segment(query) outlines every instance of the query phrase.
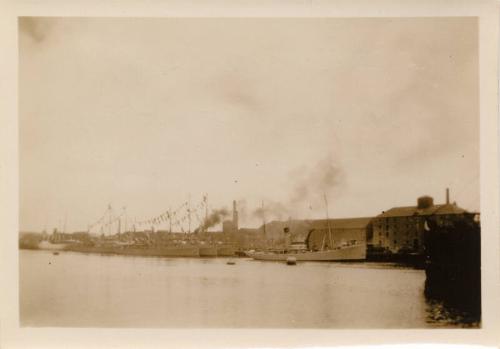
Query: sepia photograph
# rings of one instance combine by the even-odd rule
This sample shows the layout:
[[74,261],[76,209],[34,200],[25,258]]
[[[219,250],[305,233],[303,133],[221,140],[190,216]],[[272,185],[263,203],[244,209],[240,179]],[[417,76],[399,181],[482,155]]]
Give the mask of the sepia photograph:
[[479,130],[479,67],[478,18],[470,17],[366,18],[179,18],[44,17],[18,17],[19,199],[19,313],[20,327],[388,329],[481,328],[481,236]]
[[475,18],[336,19],[70,18],[20,17],[19,24],[20,230],[20,319],[23,326],[120,327],[386,328],[481,327],[478,70],[478,24]]

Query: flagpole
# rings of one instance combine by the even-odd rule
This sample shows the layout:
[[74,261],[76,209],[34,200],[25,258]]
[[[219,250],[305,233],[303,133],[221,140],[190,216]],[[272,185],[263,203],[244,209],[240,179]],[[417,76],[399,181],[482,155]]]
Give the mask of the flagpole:
[[205,232],[206,232],[208,228],[206,227],[208,220],[208,194],[206,194],[205,197],[205,221],[203,225],[204,231]]
[[330,225],[328,209],[328,203],[326,195],[326,193],[324,193],[324,198],[326,211],[326,215],[328,231],[329,244],[330,249],[332,249],[333,248],[332,243],[331,229]]
[[111,235],[111,206],[109,203],[108,208],[108,235]]
[[170,206],[168,211],[169,225],[169,231],[171,235],[172,232],[172,214]]
[[125,205],[124,209],[125,213],[125,225],[124,230],[125,234],[127,232],[128,224],[127,208]]
[[192,233],[191,232],[191,214],[190,201],[191,197],[189,193],[188,200],[188,234]]

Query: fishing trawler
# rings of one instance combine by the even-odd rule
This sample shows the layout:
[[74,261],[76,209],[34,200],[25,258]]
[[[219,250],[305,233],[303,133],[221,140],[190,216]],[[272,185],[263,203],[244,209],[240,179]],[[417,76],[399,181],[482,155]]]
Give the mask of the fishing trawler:
[[328,215],[328,203],[325,195],[324,197],[326,209],[326,225],[327,234],[324,235],[321,248],[317,249],[311,249],[308,242],[312,229],[309,233],[305,243],[289,243],[290,235],[289,228],[285,226],[284,230],[286,243],[286,247],[282,249],[262,252],[255,252],[249,253],[249,256],[256,260],[273,261],[288,261],[292,259],[295,261],[353,261],[366,259],[366,244],[355,240],[337,242],[333,241],[332,232]]

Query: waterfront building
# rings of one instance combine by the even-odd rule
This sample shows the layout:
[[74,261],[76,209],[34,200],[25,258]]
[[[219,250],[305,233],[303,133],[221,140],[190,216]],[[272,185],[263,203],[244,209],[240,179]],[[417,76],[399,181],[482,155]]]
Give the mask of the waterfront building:
[[222,230],[224,234],[228,236],[234,234],[236,231],[237,230],[232,220],[224,220],[222,223]]
[[467,214],[467,211],[459,207],[454,203],[449,203],[449,192],[447,189],[446,203],[442,204],[434,204],[432,196],[423,196],[417,199],[417,206],[394,207],[386,211],[373,218],[372,223],[373,228],[372,233],[367,235],[367,242],[369,250],[376,251],[381,253],[404,254],[423,254],[424,250],[424,231],[428,229],[426,221],[430,216],[435,216],[435,219],[442,224],[446,224],[446,222],[451,222],[461,216]]
[[[361,217],[357,218],[324,219],[310,220],[294,220],[290,219],[285,221],[272,221],[266,224],[265,234],[261,233],[264,231],[263,227],[257,229],[252,233],[256,236],[261,236],[266,242],[268,246],[279,248],[287,246],[287,241],[290,243],[305,243],[309,249],[314,250],[331,247],[336,247],[350,243],[366,243],[367,231],[371,230],[371,217]],[[287,229],[289,233],[284,233]]]
[[240,249],[246,250],[251,249],[263,249],[267,247],[262,228],[240,228],[236,234],[235,238],[236,246]]
[[372,228],[371,217],[358,217],[356,218],[347,218],[314,220],[310,223],[308,236],[305,241],[306,241],[310,250],[319,250],[323,248],[333,248],[349,244],[366,244],[366,239]]

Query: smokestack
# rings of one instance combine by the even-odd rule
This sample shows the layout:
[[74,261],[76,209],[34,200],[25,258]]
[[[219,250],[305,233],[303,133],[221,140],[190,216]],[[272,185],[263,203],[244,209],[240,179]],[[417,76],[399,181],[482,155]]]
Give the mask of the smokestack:
[[449,192],[449,188],[446,188],[446,204],[449,204],[450,202]]
[[233,226],[235,231],[238,231],[238,213],[237,209],[236,200],[233,200]]

